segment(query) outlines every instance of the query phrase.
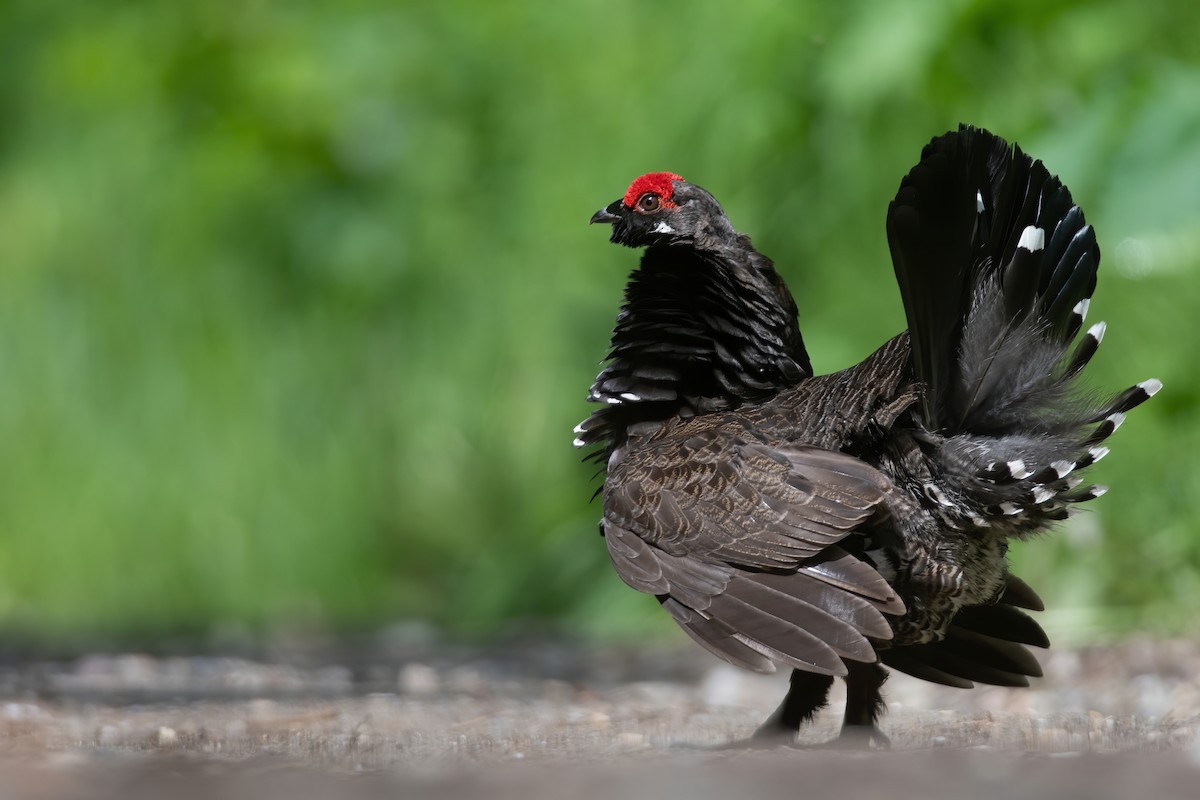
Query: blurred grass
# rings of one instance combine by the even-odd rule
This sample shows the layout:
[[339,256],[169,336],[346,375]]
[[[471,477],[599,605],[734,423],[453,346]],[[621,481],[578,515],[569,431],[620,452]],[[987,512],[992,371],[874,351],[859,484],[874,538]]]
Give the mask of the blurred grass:
[[0,7],[0,621],[10,632],[51,639],[294,625],[354,629],[410,616],[476,634],[519,620],[555,620],[601,634],[666,629],[655,608],[615,579],[595,530],[594,482],[568,443],[636,254],[612,248],[585,220],[642,172],[670,168],[711,189],[790,280],[817,369],[845,367],[904,326],[881,223],[888,200],[927,139],[966,120],[1016,140],[1063,176],[1097,228],[1105,258],[1092,316],[1111,326],[1091,379],[1111,389],[1154,375],[1168,388],[1122,430],[1096,476],[1115,490],[1057,535],[1020,547],[1017,567],[1058,608],[1063,632],[1197,631],[1191,610],[1200,605],[1200,378],[1192,366],[1200,306],[1200,7],[1182,1],[825,3],[758,0],[737,5],[609,0],[569,4],[457,2],[42,3],[12,0]]

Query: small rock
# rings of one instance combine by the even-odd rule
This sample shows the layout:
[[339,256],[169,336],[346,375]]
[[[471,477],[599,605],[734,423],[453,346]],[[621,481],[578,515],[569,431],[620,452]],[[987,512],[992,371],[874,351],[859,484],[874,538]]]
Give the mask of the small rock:
[[11,702],[4,705],[4,716],[8,721],[15,722],[19,722],[28,721],[39,716],[40,710],[36,705],[24,703]]
[[427,665],[416,663],[410,663],[401,668],[399,673],[398,684],[401,691],[408,694],[419,695],[431,695],[438,691],[440,682],[437,672]]
[[741,671],[724,664],[719,664],[708,670],[701,687],[701,692],[704,702],[710,705],[722,705],[733,706],[744,702],[746,690],[746,682],[745,677]]

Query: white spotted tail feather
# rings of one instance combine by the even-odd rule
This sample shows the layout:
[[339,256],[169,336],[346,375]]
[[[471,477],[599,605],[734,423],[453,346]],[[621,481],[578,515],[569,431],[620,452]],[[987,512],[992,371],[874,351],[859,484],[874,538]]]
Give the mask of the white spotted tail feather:
[[1005,519],[1023,535],[1065,517],[1067,505],[1099,497],[1103,487],[1085,486],[1079,473],[1109,452],[1102,444],[1124,420],[1124,414],[1162,389],[1159,380],[1142,381],[1103,404],[1089,405],[1074,381],[1095,355],[1106,333],[1105,322],[1093,324],[1076,340],[1091,304],[1101,254],[1094,233],[1066,187],[1041,164],[988,132],[965,128],[933,141],[904,181],[888,215],[889,243],[908,318],[914,369],[926,388],[921,400],[923,425],[943,438],[934,458],[948,495],[967,499],[961,515],[967,520],[981,513]]

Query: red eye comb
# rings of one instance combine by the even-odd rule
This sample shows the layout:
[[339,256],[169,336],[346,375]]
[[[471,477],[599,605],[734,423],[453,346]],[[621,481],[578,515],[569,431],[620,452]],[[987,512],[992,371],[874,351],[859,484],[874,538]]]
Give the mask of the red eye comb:
[[651,192],[659,196],[663,206],[671,207],[675,205],[669,201],[674,192],[673,180],[683,180],[681,176],[667,172],[657,172],[643,175],[637,178],[630,186],[623,198],[624,205],[631,208],[644,193]]

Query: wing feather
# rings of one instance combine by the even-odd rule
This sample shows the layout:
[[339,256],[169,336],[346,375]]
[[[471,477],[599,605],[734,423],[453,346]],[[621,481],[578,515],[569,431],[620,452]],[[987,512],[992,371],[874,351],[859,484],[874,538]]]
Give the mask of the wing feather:
[[716,427],[655,441],[638,448],[611,467],[605,491],[604,529],[610,555],[619,575],[634,589],[655,595],[685,632],[708,650],[731,663],[757,671],[770,671],[775,663],[829,675],[845,675],[844,659],[871,662],[877,658],[871,640],[887,640],[893,635],[885,614],[903,614],[904,606],[894,590],[872,566],[838,545],[886,506],[890,485],[879,471],[848,455],[800,445],[773,447]]

